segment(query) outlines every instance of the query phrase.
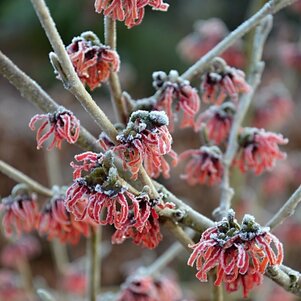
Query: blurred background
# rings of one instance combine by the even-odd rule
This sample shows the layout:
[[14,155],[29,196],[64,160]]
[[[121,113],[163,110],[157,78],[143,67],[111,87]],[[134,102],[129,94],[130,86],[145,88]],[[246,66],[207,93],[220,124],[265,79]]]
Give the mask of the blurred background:
[[[280,12],[274,19],[274,27],[266,46],[264,56],[267,63],[262,83],[255,97],[246,125],[254,125],[278,132],[289,138],[289,144],[283,148],[287,153],[287,160],[279,163],[272,171],[259,176],[249,173],[243,175],[233,169],[232,184],[236,189],[234,204],[239,219],[246,213],[254,214],[260,223],[265,223],[269,218],[301,183],[301,134],[300,127],[301,105],[299,100],[301,93],[301,0],[294,5]],[[118,52],[122,62],[120,74],[123,89],[129,92],[134,100],[153,95],[152,72],[160,70],[168,72],[172,69],[178,70],[180,74],[205,52],[210,39],[211,31],[201,33],[198,21],[219,18],[227,29],[221,33],[221,38],[234,29],[266,1],[230,0],[188,0],[169,0],[170,7],[167,13],[147,10],[142,24],[129,30],[118,21]],[[99,136],[99,129],[71,94],[67,92],[56,78],[48,58],[51,48],[29,1],[19,0],[0,0],[0,50],[16,63],[20,68],[40,84],[57,102],[72,110],[86,128],[95,136]],[[36,151],[35,135],[27,126],[31,117],[39,112],[35,107],[22,98],[16,89],[0,76],[0,158],[46,186],[50,186],[47,165],[50,156],[45,149]],[[151,251],[142,249],[127,241],[121,245],[110,245],[110,238],[114,230],[106,226],[103,237],[105,247],[101,281],[105,290],[116,289],[125,279],[127,274],[139,266],[149,264],[173,243],[174,239],[163,229],[164,239],[157,249]],[[94,1],[65,0],[61,1],[48,1],[50,10],[65,44],[69,44],[73,38],[88,30],[94,31],[103,42],[103,16],[94,12]],[[209,217],[218,204],[219,188],[198,185],[191,187],[179,177],[185,167],[181,164],[172,171],[170,179],[160,181],[178,196]],[[33,275],[39,285],[48,289],[61,289],[54,266],[52,248],[46,240],[33,234],[41,248],[30,261]],[[188,254],[184,251],[173,262],[169,269],[178,279],[185,295],[192,300],[209,300],[209,286],[198,282],[194,277],[195,270],[186,266]],[[300,271],[301,209],[275,232],[284,243],[286,264]],[[60,178],[57,184],[68,185],[72,180],[72,170],[69,164],[80,149],[65,143],[61,151],[50,160],[58,160]],[[297,300],[275,286],[269,279],[264,279],[264,284],[250,295],[250,300]],[[187,149],[200,147],[200,137],[190,129],[177,129],[173,135],[175,151],[180,153]],[[234,46],[234,52],[225,57],[242,69],[247,71],[250,34]],[[107,85],[91,92],[95,100],[114,122]],[[70,261],[78,262],[85,252],[85,239],[78,246],[66,246]],[[15,183],[0,173],[0,197],[8,196]],[[15,276],[14,268],[2,262],[0,266],[0,301],[25,299],[1,299],[1,273]],[[80,300],[83,290],[73,291],[72,286],[81,286],[80,276],[77,281],[63,289]],[[196,56],[185,54],[185,43],[192,43],[196,50]],[[0,254],[9,243],[2,235],[0,241]],[[228,300],[240,300],[240,294],[229,295]],[[200,78],[193,83],[199,90]],[[84,271],[75,269],[81,276]]]

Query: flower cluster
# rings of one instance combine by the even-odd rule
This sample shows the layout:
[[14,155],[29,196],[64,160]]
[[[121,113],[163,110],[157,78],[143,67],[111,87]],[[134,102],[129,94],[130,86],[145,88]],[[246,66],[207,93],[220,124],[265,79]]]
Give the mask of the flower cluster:
[[80,129],[80,121],[74,116],[72,112],[61,107],[54,113],[42,114],[38,114],[32,117],[30,121],[29,126],[31,130],[35,130],[35,125],[37,121],[43,121],[37,132],[36,136],[37,144],[37,149],[42,148],[43,143],[50,138],[51,135],[53,135],[53,139],[47,149],[49,150],[55,147],[60,149],[63,140],[66,140],[68,143],[73,144],[78,140]]
[[[193,62],[200,58],[204,55],[220,42],[228,33],[228,30],[225,24],[222,20],[216,18],[212,18],[207,20],[198,20],[194,25],[194,32],[183,38],[178,45],[178,49],[182,57],[188,61]],[[225,60],[231,65],[238,67],[241,67],[244,63],[245,59],[243,54],[241,41],[237,41],[233,46],[228,47],[226,51],[221,54],[221,57]]]
[[19,184],[14,187],[11,195],[7,197],[2,199],[2,204],[0,204],[0,211],[3,211],[3,219],[2,221],[5,233],[9,237],[15,232],[19,237],[24,232],[30,232],[35,229],[36,229],[38,224],[40,215],[37,203],[37,198],[36,194],[29,192],[28,188],[23,184]]
[[183,118],[181,124],[181,128],[188,127],[194,127],[194,120],[195,116],[199,110],[200,106],[200,99],[196,89],[192,88],[188,80],[183,80],[179,75],[177,71],[171,70],[168,76],[166,73],[161,71],[153,73],[153,86],[159,93],[154,109],[159,110],[165,111],[169,119],[169,129],[173,132],[174,124],[174,114],[172,108],[175,102],[175,110],[179,112],[180,108],[183,112]]
[[[86,152],[74,157],[78,162],[82,162],[82,165],[77,165],[72,162],[71,165],[74,169],[73,177],[75,182],[68,189],[66,193],[65,205],[68,211],[72,213],[78,221],[85,221],[102,225],[113,224],[117,228],[126,221],[129,211],[129,207],[127,198],[133,201],[135,197],[124,186],[119,183],[117,171],[115,167],[111,166],[111,157],[107,159],[104,155],[91,152]],[[89,174],[83,177],[83,171]]]
[[67,46],[67,51],[76,72],[83,84],[85,84],[92,90],[98,87],[109,78],[111,72],[118,72],[120,63],[119,58],[117,52],[102,44],[100,42],[97,36],[92,32],[84,32],[78,37],[73,38],[72,43]]
[[[93,224],[110,225],[114,225],[116,231],[112,238],[112,243],[122,243],[126,238],[131,237],[135,243],[150,248],[156,247],[162,238],[160,231],[159,218],[155,207],[162,208],[171,204],[163,204],[161,199],[155,200],[151,199],[145,191],[138,194],[130,192],[127,187],[121,181],[113,162],[112,153],[108,152],[104,155],[91,152],[87,152],[74,157],[79,162],[83,165],[71,164],[74,169],[74,182],[68,189],[66,193],[65,205],[68,211],[75,216],[75,220],[86,222]],[[87,172],[87,175],[83,176],[83,172]]]
[[161,199],[151,199],[147,193],[143,192],[139,195],[135,197],[137,205],[132,207],[129,213],[127,221],[118,229],[117,229],[112,238],[112,243],[121,244],[126,238],[131,238],[134,243],[150,249],[152,249],[156,247],[162,239],[162,235],[160,231],[159,219],[159,215],[156,211],[156,207],[163,209],[165,206],[169,206],[169,204],[163,204]]
[[127,280],[122,286],[122,290],[120,296],[116,301],[177,301],[181,300],[182,294],[180,289],[175,281],[166,277],[155,278],[151,276],[140,276],[130,276]]
[[221,144],[228,136],[230,132],[230,129],[232,125],[233,117],[236,111],[234,104],[230,102],[226,102],[219,106],[215,106],[213,105],[199,116],[196,122],[195,130],[197,131],[201,130],[204,125],[206,129],[206,134],[209,140],[217,144]]
[[173,159],[175,164],[177,160],[177,155],[171,148],[172,138],[167,127],[168,125],[168,119],[164,111],[155,111],[149,112],[140,110],[133,113],[132,114],[126,128],[116,137],[120,144],[115,147],[114,151],[118,153],[124,163],[124,168],[129,168],[132,174],[132,179],[137,179],[139,170],[143,163],[146,170],[151,177],[156,178],[162,173],[164,177],[169,177],[169,173],[170,169],[169,165],[163,156],[167,154]]
[[264,170],[272,168],[275,164],[276,160],[285,159],[287,155],[279,150],[279,144],[287,144],[289,139],[285,139],[282,135],[273,133],[271,132],[267,132],[263,129],[251,128],[244,128],[241,132],[239,138],[239,152],[235,161],[234,164],[238,166],[243,173],[249,170],[253,170],[257,176],[258,175],[261,174]]
[[243,71],[228,66],[222,59],[218,58],[213,62],[211,66],[211,70],[204,75],[202,79],[201,89],[202,91],[202,98],[205,103],[213,103],[219,105],[227,98],[225,97],[229,97],[235,102],[237,102],[239,94],[248,92],[252,88],[245,82],[245,75]]
[[85,222],[75,220],[74,216],[69,213],[66,209],[64,204],[64,200],[65,196],[63,191],[56,191],[54,195],[51,200],[47,203],[42,211],[39,223],[38,228],[40,235],[47,235],[48,240],[57,239],[62,243],[69,243],[74,244],[78,243],[81,235],[88,237],[89,235],[89,225]]
[[124,21],[126,26],[129,28],[138,25],[142,22],[144,16],[145,8],[147,5],[152,7],[153,10],[167,11],[169,5],[163,2],[163,0],[114,0],[110,1],[106,0],[95,0],[95,11],[101,14],[102,10],[104,15],[110,17],[114,20]]
[[226,289],[231,292],[237,290],[240,283],[242,284],[244,297],[246,297],[253,286],[261,283],[263,274],[267,266],[281,265],[283,258],[283,249],[282,245],[276,237],[269,232],[269,228],[264,228],[259,225],[251,215],[245,215],[240,226],[234,217],[234,212],[230,211],[227,219],[225,218],[214,226],[206,230],[197,244],[189,246],[194,250],[188,261],[188,265],[193,266],[196,261],[198,270],[196,277],[201,281],[207,281],[207,275],[209,271],[217,267],[217,276],[214,284],[218,286],[223,282],[226,284]]
[[186,180],[191,185],[208,183],[210,185],[218,184],[221,180],[223,172],[222,155],[220,149],[216,146],[203,146],[199,149],[193,150],[188,150],[182,153],[179,157],[180,161],[190,159],[185,169],[185,174],[181,175],[181,178]]

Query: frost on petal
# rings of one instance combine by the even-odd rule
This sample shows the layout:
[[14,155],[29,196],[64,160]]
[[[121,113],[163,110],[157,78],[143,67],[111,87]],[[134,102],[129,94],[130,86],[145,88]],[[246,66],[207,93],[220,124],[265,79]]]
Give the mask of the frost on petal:
[[169,177],[170,167],[167,161],[163,156],[167,154],[173,159],[173,164],[176,164],[177,160],[177,155],[171,148],[172,138],[167,127],[168,123],[168,119],[165,113],[161,111],[153,111],[151,112],[139,110],[131,114],[130,120],[126,128],[116,137],[120,144],[113,149],[119,156],[122,160],[125,168],[131,171],[133,180],[137,178],[140,167],[144,164],[145,169],[151,177],[156,178],[162,173],[165,178]]
[[195,121],[195,116],[198,112],[200,108],[200,99],[197,90],[190,85],[189,81],[182,79],[179,75],[177,71],[171,70],[168,75],[161,71],[153,73],[153,85],[159,94],[157,98],[156,104],[154,105],[154,109],[164,111],[167,115],[170,122],[169,127],[170,131],[174,131],[174,120],[177,114],[180,110],[183,112],[183,116],[180,128],[190,127],[194,127]]
[[201,90],[202,95],[202,99],[205,103],[209,103],[217,105],[221,105],[227,97],[231,97],[232,101],[237,102],[239,97],[239,94],[248,92],[251,88],[245,80],[245,76],[244,72],[238,69],[231,67],[227,66],[226,62],[219,58],[212,63],[211,70],[202,77]]
[[82,83],[88,86],[92,90],[93,90],[100,86],[103,82],[107,81],[112,71],[113,72],[118,72],[120,63],[118,53],[109,47],[101,44],[97,36],[92,32],[84,32],[78,37],[73,38],[72,43],[68,45],[66,49],[75,70]]
[[276,134],[271,132],[267,132],[263,129],[251,128],[245,128],[240,132],[239,142],[240,146],[237,158],[234,163],[243,172],[250,170],[254,171],[257,176],[266,170],[269,170],[274,167],[277,160],[282,160],[286,158],[286,154],[280,151],[279,144],[287,144],[289,140],[285,138],[280,134]]
[[203,233],[199,242],[194,245],[189,246],[193,251],[188,261],[188,265],[192,266],[195,265],[198,271],[196,277],[201,281],[207,281],[207,274],[217,266],[217,277],[214,285],[220,285],[223,281],[228,292],[238,291],[239,284],[243,289],[243,296],[247,297],[250,290],[255,286],[261,284],[264,272],[265,272],[267,265],[273,266],[282,264],[283,258],[283,250],[281,242],[272,234],[270,233],[268,228],[262,227],[256,223],[254,217],[246,214],[240,226],[234,216],[234,212],[230,211],[229,216],[214,226],[208,229]]
[[142,22],[144,15],[146,6],[150,6],[154,10],[167,11],[169,6],[168,4],[163,2],[163,0],[114,0],[110,1],[106,0],[95,0],[95,9],[97,13],[102,13],[106,16],[111,17],[113,20],[124,21],[126,26],[129,28],[138,25]]
[[201,130],[203,126],[205,126],[206,134],[209,140],[216,144],[220,144],[228,138],[232,124],[234,114],[236,110],[234,105],[230,102],[226,102],[219,106],[212,105],[206,111],[199,115],[195,125],[195,130],[197,131]]
[[203,146],[199,149],[193,150],[188,150],[184,152],[179,156],[179,160],[182,161],[188,159],[189,160],[185,168],[185,173],[181,175],[181,178],[186,180],[190,185],[201,184],[215,185],[220,182],[223,174],[222,154],[220,150],[217,146]]
[[0,207],[0,211],[3,211],[3,216],[2,223],[4,228],[4,232],[6,236],[10,237],[15,233],[20,237],[24,233],[28,233],[36,229],[40,218],[39,210],[37,202],[37,198],[36,194],[30,192],[23,188],[19,189],[20,185],[24,185],[19,183],[13,190],[11,195],[2,199],[2,206]]
[[72,144],[76,143],[78,139],[80,130],[80,122],[74,115],[71,111],[67,110],[60,106],[57,111],[53,113],[43,114],[38,114],[32,117],[29,123],[30,130],[35,130],[36,124],[37,122],[42,121],[41,125],[37,131],[36,137],[37,143],[37,149],[40,149],[47,140],[52,140],[46,150],[50,150],[56,146],[59,150],[61,147],[62,141],[65,140],[69,143]]

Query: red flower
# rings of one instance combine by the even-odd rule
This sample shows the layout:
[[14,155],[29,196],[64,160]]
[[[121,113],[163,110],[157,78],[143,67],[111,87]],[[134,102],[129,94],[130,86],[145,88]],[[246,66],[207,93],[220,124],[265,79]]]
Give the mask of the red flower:
[[231,282],[226,282],[225,285],[227,291],[231,293],[232,292],[234,292],[238,290],[240,284],[241,284],[243,291],[243,298],[247,298],[249,293],[255,286],[259,286],[262,283],[263,279],[263,274],[251,268],[250,268],[244,275],[238,274],[237,278]]
[[4,266],[11,267],[16,267],[20,261],[26,261],[30,259],[35,257],[41,250],[41,247],[39,241],[34,237],[28,236],[17,240],[16,242],[8,244],[2,249],[1,256],[1,261]]
[[[229,32],[226,26],[222,20],[216,18],[212,18],[207,20],[198,20],[194,25],[194,32],[183,38],[178,45],[178,49],[182,57],[189,62],[193,62],[199,59],[203,56],[224,38]],[[238,67],[243,67],[245,59],[244,56],[241,41],[237,41],[234,45],[229,47],[226,51],[221,54],[221,57],[225,60],[231,65]]]
[[264,195],[268,198],[270,198],[276,196],[282,195],[287,192],[287,190],[294,181],[296,178],[294,172],[294,167],[290,164],[287,163],[289,162],[279,162],[275,167],[272,172],[267,172],[262,182],[262,188]]
[[110,17],[114,20],[125,21],[125,25],[129,28],[140,24],[144,16],[144,11],[146,6],[149,5],[155,10],[167,11],[169,5],[163,2],[163,0],[111,0],[113,1],[105,0],[95,0],[95,8],[96,12],[100,13],[103,11],[104,15]]
[[258,97],[259,101],[255,105],[254,116],[253,123],[254,127],[261,128],[270,128],[274,129],[280,127],[288,121],[291,115],[293,110],[294,104],[289,94],[284,87],[278,84],[272,84],[265,89]]
[[[188,261],[188,265],[193,266],[196,261],[197,271],[196,277],[201,281],[207,281],[207,275],[209,271],[217,267],[217,277],[214,284],[218,286],[223,282],[226,283],[226,287],[229,291],[233,291],[237,289],[239,282],[241,282],[244,290],[244,297],[246,297],[249,291],[255,284],[259,284],[261,280],[260,274],[264,274],[267,265],[280,265],[283,260],[283,252],[282,245],[276,237],[269,232],[269,228],[263,228],[255,222],[254,216],[246,215],[243,219],[241,227],[234,218],[234,212],[231,211],[228,218],[220,222],[215,226],[208,229],[203,233],[199,243],[192,246],[193,252]],[[271,245],[274,244],[277,252],[275,253]]]
[[124,162],[124,168],[129,168],[132,174],[132,179],[137,179],[138,173],[143,162],[146,170],[151,177],[156,178],[158,177],[162,171],[164,177],[169,177],[170,166],[162,156],[168,153],[176,165],[177,155],[171,148],[172,138],[167,127],[168,123],[168,119],[165,113],[156,111],[149,112],[145,111],[135,111],[131,116],[127,128],[122,133],[117,136],[117,140],[122,143],[114,148],[114,149]]
[[31,130],[35,130],[35,125],[37,121],[43,120],[43,122],[38,130],[36,135],[37,145],[37,149],[42,148],[42,144],[53,134],[53,140],[46,150],[50,150],[54,147],[61,148],[62,141],[65,139],[68,143],[72,144],[76,143],[79,136],[80,128],[80,124],[79,120],[75,117],[71,111],[67,110],[61,107],[54,113],[42,114],[38,114],[32,117],[30,121],[29,126]]
[[74,180],[79,178],[83,176],[83,171],[88,172],[89,172],[95,168],[101,166],[101,163],[102,165],[104,159],[104,155],[101,153],[96,153],[89,151],[79,154],[74,157],[77,162],[82,162],[82,165],[78,165],[73,162],[70,163],[70,164],[74,170],[73,173],[73,178]]
[[284,136],[270,132],[266,132],[264,129],[250,128],[244,128],[239,137],[240,143],[240,147],[238,157],[238,159],[233,163],[238,166],[242,172],[246,172],[248,170],[253,170],[257,176],[260,174],[266,169],[270,169],[275,166],[276,160],[284,159],[286,158],[286,154],[280,151],[278,144],[287,144],[289,140],[282,137]]
[[[139,195],[135,195],[127,190],[127,188],[120,183],[116,168],[113,165],[112,157],[110,151],[103,155],[90,152],[86,152],[75,157],[77,161],[83,161],[82,165],[71,164],[75,170],[74,175],[75,182],[70,186],[66,193],[65,205],[67,209],[74,215],[76,220],[92,222],[95,224],[107,225],[108,224],[113,225],[117,230],[111,240],[115,243],[122,243],[127,237],[131,237],[136,244],[140,244],[150,248],[156,247],[162,238],[160,231],[159,221],[159,217],[156,211],[157,208],[174,207],[168,203],[163,204],[161,199],[155,200],[151,200],[147,192],[143,191]],[[89,172],[87,176],[83,177],[83,171]]]
[[152,207],[150,211],[147,215],[144,212],[143,216],[148,216],[144,223],[137,227],[137,223],[130,218],[123,224],[121,225],[120,229],[117,229],[112,237],[112,244],[118,244],[123,243],[125,239],[130,238],[136,245],[140,245],[149,249],[156,248],[162,239],[163,237],[160,231],[159,217],[155,210]]
[[130,208],[127,220],[122,224],[120,226],[114,234],[112,238],[112,243],[118,244],[123,243],[125,239],[132,238],[133,242],[138,245],[151,249],[155,248],[159,243],[162,239],[162,235],[160,231],[159,216],[155,209],[159,208],[162,209],[168,207],[174,207],[168,203],[163,204],[161,199],[156,200],[152,200],[147,193],[143,192],[135,198],[136,202],[133,202]]
[[80,296],[84,296],[86,292],[88,284],[87,278],[87,274],[83,271],[74,266],[70,266],[72,267],[68,267],[64,275],[62,286],[64,290],[71,294]]
[[2,269],[0,271],[0,300],[19,301],[30,300],[34,300],[35,296],[33,296],[29,295],[21,285],[21,281],[19,276],[15,273],[10,270],[6,270]]
[[218,184],[221,180],[223,172],[222,155],[220,149],[216,146],[203,146],[199,149],[193,150],[188,150],[182,153],[179,158],[181,160],[186,160],[188,157],[190,160],[186,166],[185,170],[185,174],[181,175],[181,178],[186,180],[191,185],[208,183],[210,185]]
[[125,284],[123,284],[121,294],[117,301],[179,301],[182,296],[181,291],[175,282],[170,279],[166,277],[155,278],[150,276],[130,276],[127,280]]
[[[114,224],[115,228],[120,228],[123,223],[125,223],[128,217],[130,202],[135,208],[135,217],[137,217],[138,211],[138,203],[134,195],[127,190],[127,188],[120,184],[116,168],[113,166],[111,152],[104,155],[91,152],[86,152],[74,157],[77,161],[82,162],[82,165],[77,165],[72,162],[71,165],[74,169],[73,177],[75,181],[68,189],[66,193],[65,205],[68,211],[75,216],[76,220],[83,221],[92,221],[93,223],[105,225],[110,224]],[[87,176],[83,177],[83,171],[88,172]]]
[[97,36],[92,32],[84,32],[78,37],[73,38],[72,43],[66,48],[73,65],[76,72],[83,84],[88,85],[91,91],[98,87],[109,78],[111,72],[118,72],[120,63],[119,57],[116,51],[110,49],[110,47],[101,44]]
[[170,209],[174,208],[174,204],[168,202],[164,203],[161,198],[157,199],[151,199],[146,191],[142,191],[136,198],[136,202],[131,205],[127,221],[119,227],[112,237],[112,243],[121,244],[126,238],[132,238],[133,242],[138,245],[151,249],[155,248],[163,238],[160,231],[159,216],[156,210],[161,209],[169,208]]
[[207,135],[208,139],[216,144],[219,144],[225,140],[229,135],[232,124],[234,114],[236,110],[234,106],[231,102],[227,102],[219,106],[210,106],[210,108],[201,114],[197,119],[195,128],[197,132],[205,125]]
[[219,105],[224,101],[227,96],[231,98],[233,101],[237,102],[238,100],[239,93],[244,93],[248,92],[252,88],[245,82],[245,75],[243,71],[227,66],[223,60],[219,59],[220,60],[216,60],[212,66],[212,70],[204,75],[202,79],[201,89],[202,93],[202,98],[205,103],[213,103]]
[[194,118],[200,107],[200,99],[198,95],[197,90],[191,87],[189,81],[181,79],[177,71],[173,70],[168,75],[162,71],[153,73],[153,85],[159,92],[158,99],[154,107],[157,110],[161,110],[165,111],[169,119],[169,128],[172,132],[174,128],[174,114],[172,108],[174,101],[176,101],[176,106],[175,110],[179,112],[180,108],[183,112],[183,117],[180,128],[189,127],[194,127]]
[[[96,186],[90,185],[83,178],[74,181],[73,185],[69,187],[66,194],[65,205],[68,211],[72,213],[77,221],[91,221],[97,224],[106,225],[108,224],[113,225],[118,229],[127,220],[129,209],[129,201],[135,202],[135,198],[133,194],[126,190],[126,187],[116,185],[115,190],[104,190],[101,185],[97,184]],[[102,212],[105,215],[102,217]]]
[[61,243],[67,243],[76,244],[80,240],[81,234],[88,238],[89,234],[89,224],[85,222],[75,220],[74,216],[69,213],[66,209],[64,203],[64,195],[58,194],[53,197],[46,205],[42,211],[38,229],[41,236],[42,235],[47,235],[48,240],[59,239]]
[[279,52],[280,58],[285,65],[291,69],[292,68],[300,72],[301,70],[301,47],[296,43],[292,43],[286,42],[288,43],[282,43],[279,47]]
[[27,233],[32,231],[32,230],[36,229],[39,219],[39,211],[37,203],[37,198],[36,194],[27,192],[25,189],[19,189],[20,186],[17,185],[10,196],[2,199],[2,204],[0,204],[0,210],[4,212],[2,223],[3,223],[5,233],[9,238],[15,230],[18,236],[20,236],[25,232]]

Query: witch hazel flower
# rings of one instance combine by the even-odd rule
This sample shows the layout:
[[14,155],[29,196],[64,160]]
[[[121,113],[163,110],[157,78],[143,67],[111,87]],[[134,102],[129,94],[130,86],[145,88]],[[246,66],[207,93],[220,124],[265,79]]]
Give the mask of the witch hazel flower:
[[227,98],[225,97],[230,97],[232,101],[237,102],[240,93],[244,93],[249,92],[251,88],[245,80],[245,76],[244,72],[238,69],[228,66],[225,61],[220,58],[216,58],[211,66],[211,70],[204,74],[202,78],[201,89],[202,95],[202,99],[205,103],[209,103],[219,105]]
[[83,268],[80,268],[75,265],[69,265],[64,271],[64,276],[62,282],[62,286],[65,292],[67,292],[70,294],[83,297],[85,294],[87,290],[88,284],[88,279],[87,274]]
[[[194,25],[194,31],[182,39],[178,45],[178,50],[181,56],[186,60],[190,62],[193,62],[199,59],[203,56],[220,42],[224,38],[228,35],[229,31],[226,26],[224,22],[220,19],[216,18],[211,18],[207,20],[197,20]],[[231,65],[238,67],[240,67],[244,64],[245,58],[243,54],[243,49],[242,44],[240,39],[235,44],[231,46],[220,55],[225,60]]]
[[183,80],[179,75],[177,71],[171,70],[168,75],[164,71],[153,72],[153,85],[156,90],[158,95],[156,103],[154,106],[154,110],[160,110],[165,111],[169,119],[169,128],[172,132],[174,128],[174,120],[176,116],[173,110],[173,106],[175,107],[175,111],[178,112],[179,110],[183,111],[183,118],[180,126],[181,128],[190,127],[194,127],[194,120],[195,116],[199,110],[200,106],[200,99],[197,90],[191,86],[189,80]]
[[[104,155],[91,152],[87,152],[76,156],[76,160],[82,162],[82,165],[78,165],[72,162],[71,165],[74,169],[73,178],[74,176],[74,182],[68,189],[66,193],[65,205],[68,211],[72,213],[77,221],[84,221],[104,225],[114,225],[116,229],[120,228],[126,221],[128,217],[130,203],[135,207],[135,218],[138,214],[138,204],[133,194],[129,192],[127,187],[120,182],[117,170],[113,164],[112,153],[108,152]],[[86,171],[86,175],[82,174]]]
[[85,222],[75,220],[75,217],[66,210],[64,201],[65,197],[65,188],[61,188],[55,187],[54,195],[50,201],[46,204],[41,213],[38,229],[40,235],[47,236],[48,240],[58,239],[62,243],[66,243],[75,244],[79,242],[81,235],[88,237],[90,232],[89,229],[89,224]]
[[38,114],[32,117],[29,123],[30,129],[34,131],[36,126],[36,122],[42,121],[41,125],[37,131],[36,137],[37,143],[37,149],[41,149],[44,142],[52,137],[52,141],[46,150],[50,150],[56,146],[60,150],[63,139],[64,140],[71,144],[75,144],[78,139],[80,131],[80,121],[76,118],[72,112],[62,107],[59,107],[58,110],[52,113],[44,114]]
[[279,144],[288,144],[288,139],[284,138],[281,134],[271,133],[273,132],[268,132],[263,129],[251,128],[243,128],[239,136],[239,149],[238,153],[237,158],[234,162],[234,165],[238,166],[241,171],[245,172],[249,170],[253,170],[257,176],[265,170],[269,170],[274,167],[277,160],[282,160],[286,158],[286,154],[279,150]]
[[271,84],[261,91],[257,98],[258,102],[255,102],[253,121],[252,123],[254,127],[261,128],[266,128],[273,129],[278,128],[285,124],[289,120],[289,116],[291,116],[294,107],[294,103],[289,93],[282,83],[276,82]]
[[106,46],[101,43],[96,35],[93,32],[89,31],[83,33],[78,37],[73,38],[72,43],[68,45],[66,49],[75,70],[82,83],[88,86],[91,91],[100,86],[103,82],[107,81],[112,71],[113,72],[118,72],[120,63],[119,57],[116,51],[112,50],[109,46]]
[[177,283],[171,279],[165,276],[157,277],[150,276],[130,275],[121,288],[121,293],[117,300],[118,301],[177,301],[181,300],[182,294],[180,289]]
[[[288,42],[282,42],[279,46],[279,56],[284,65],[290,69],[296,70],[296,71],[300,72],[301,70],[301,48],[300,44],[296,43]],[[300,1],[295,2],[299,4]]]
[[144,15],[146,6],[151,6],[153,10],[167,11],[169,6],[168,4],[163,2],[163,0],[114,0],[110,1],[106,0],[95,0],[95,9],[97,13],[102,13],[106,16],[112,18],[113,20],[124,21],[126,26],[129,28],[138,25],[142,22]]
[[8,267],[17,267],[20,262],[28,261],[29,260],[33,258],[39,254],[41,250],[41,246],[39,241],[35,237],[31,236],[25,236],[18,240],[5,246],[4,247],[1,252],[1,257],[0,255],[2,265]]
[[133,202],[130,208],[127,220],[116,230],[112,238],[112,244],[118,244],[123,243],[125,239],[130,238],[132,239],[133,243],[151,249],[157,247],[159,243],[162,239],[162,235],[160,231],[159,216],[156,210],[159,209],[170,208],[174,207],[169,203],[163,203],[161,199],[151,199],[146,191],[142,191],[141,194],[135,197],[135,202]]
[[20,237],[24,233],[28,233],[36,229],[40,217],[39,213],[39,209],[37,203],[37,198],[36,194],[29,191],[28,187],[24,184],[17,184],[13,189],[11,195],[2,199],[2,203],[0,205],[0,212],[2,211],[3,216],[2,223],[4,228],[4,232],[7,237],[12,236],[14,232]]
[[216,146],[202,146],[200,149],[188,150],[184,152],[179,156],[179,160],[182,161],[190,159],[185,168],[185,174],[181,174],[181,178],[186,180],[190,185],[200,184],[204,184],[213,185],[220,183],[223,174],[222,153],[220,149]]
[[230,210],[228,218],[224,218],[221,222],[203,232],[200,240],[197,244],[188,246],[193,249],[193,251],[188,261],[188,265],[193,266],[195,262],[198,271],[196,277],[202,282],[207,281],[208,274],[212,269],[217,268],[217,275],[214,285],[219,286],[223,281],[226,285],[226,289],[231,292],[237,290],[240,283],[243,288],[243,296],[246,298],[249,292],[255,285],[259,285],[267,266],[277,266],[281,264],[283,260],[283,248],[282,244],[274,235],[269,232],[269,228],[260,226],[255,220],[254,216],[245,215],[240,226],[234,216],[234,211]]
[[195,127],[195,131],[200,131],[204,126],[206,130],[206,134],[208,139],[216,144],[220,144],[227,139],[229,135],[233,120],[234,115],[236,111],[234,104],[230,102],[224,102],[221,106],[217,106],[211,105],[205,112],[201,113],[197,119]]
[[171,148],[172,138],[167,127],[168,125],[168,118],[164,111],[154,111],[150,112],[139,110],[132,113],[126,128],[115,138],[121,143],[114,148],[123,161],[125,169],[129,169],[132,174],[132,179],[137,179],[139,170],[142,165],[143,164],[147,172],[151,177],[156,178],[162,173],[165,178],[169,178],[170,167],[169,165],[163,156],[167,154],[172,158],[175,166],[177,159],[177,155]]

